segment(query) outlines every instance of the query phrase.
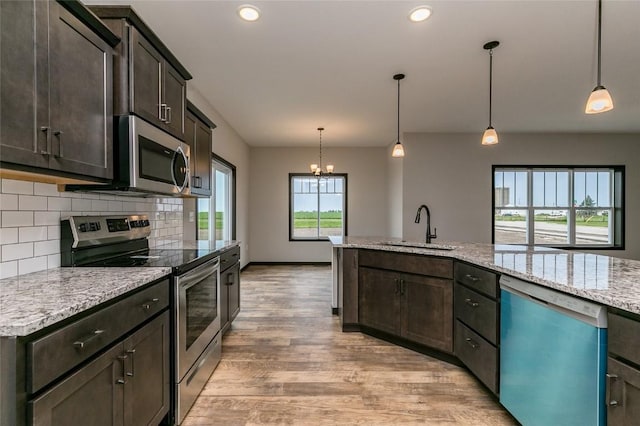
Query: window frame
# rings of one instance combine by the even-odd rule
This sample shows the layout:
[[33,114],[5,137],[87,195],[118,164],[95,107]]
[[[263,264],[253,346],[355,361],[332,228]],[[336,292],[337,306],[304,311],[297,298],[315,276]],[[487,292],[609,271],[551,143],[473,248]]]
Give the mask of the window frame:
[[[294,228],[293,227],[293,178],[310,178],[323,179],[323,177],[319,178],[312,173],[289,173],[288,182],[288,200],[289,198],[288,209],[289,212],[288,217],[289,241],[292,242],[324,242],[329,240],[329,236],[321,236],[305,238],[298,237],[294,237],[293,232]],[[343,190],[343,237],[348,236],[348,216],[347,212],[348,200],[348,173],[333,173],[325,178],[341,177],[344,181]],[[320,211],[318,202],[318,224],[321,222],[319,217]],[[318,190],[318,201],[321,194]]]
[[[526,245],[556,248],[570,250],[625,250],[625,218],[626,214],[625,185],[625,165],[498,165],[492,165],[491,186],[492,195],[491,232],[491,243],[495,244],[495,211],[504,207],[496,207],[496,171],[527,172],[527,206],[509,206],[508,209],[526,211],[526,241]],[[606,171],[611,172],[611,207],[594,207],[576,206],[571,200],[568,206],[538,206],[533,204],[533,172],[569,172],[568,181],[569,200],[574,199],[575,191],[575,172]],[[607,244],[576,244],[576,214],[577,210],[609,210],[612,216],[609,233],[612,241]],[[567,231],[570,242],[566,244],[546,243],[535,243],[535,212],[541,210],[567,210]],[[510,245],[510,243],[497,243],[501,244]]]
[[236,240],[236,170],[236,166],[223,158],[212,152],[210,165],[211,169],[211,175],[212,195],[208,197],[197,197],[195,204],[196,221],[195,222],[195,240],[207,241],[199,238],[199,215],[200,211],[199,206],[200,200],[207,200],[209,213],[208,228],[208,240],[215,240],[216,227],[215,216],[216,218],[215,205],[215,163],[218,163],[230,170],[230,206],[231,211],[229,224],[230,228],[231,239]]

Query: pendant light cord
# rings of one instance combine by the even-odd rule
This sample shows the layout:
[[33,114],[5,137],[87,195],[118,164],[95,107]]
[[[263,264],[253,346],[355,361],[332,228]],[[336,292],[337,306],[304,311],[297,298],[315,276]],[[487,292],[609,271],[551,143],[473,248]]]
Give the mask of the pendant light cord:
[[321,171],[322,169],[322,130],[318,128],[320,137],[319,138],[319,167]]
[[601,32],[602,10],[602,0],[598,0],[598,21],[597,42],[598,46],[597,53],[597,86],[600,87],[601,85]]
[[489,97],[489,127],[492,127],[492,65],[493,49],[489,49],[490,59],[490,82],[489,86],[490,90]]
[[400,79],[398,79],[397,82],[398,86],[397,90],[398,94],[397,99],[397,141],[395,142],[400,142],[399,136],[400,122]]

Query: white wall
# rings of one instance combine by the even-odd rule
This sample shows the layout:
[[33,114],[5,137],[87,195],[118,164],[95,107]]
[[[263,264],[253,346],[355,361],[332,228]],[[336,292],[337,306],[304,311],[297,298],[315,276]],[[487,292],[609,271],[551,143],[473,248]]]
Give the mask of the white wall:
[[[241,266],[243,267],[250,262],[249,247],[250,242],[249,235],[249,154],[250,150],[247,144],[215,109],[198,91],[195,85],[190,81],[188,85],[188,99],[210,119],[218,126],[213,130],[212,147],[214,153],[236,166],[236,239],[240,241],[241,251]],[[185,235],[195,235],[195,224],[185,220]],[[187,201],[184,209],[195,209],[195,201]],[[187,210],[185,216],[189,215]]]
[[[318,148],[252,148],[250,166],[250,203],[252,207],[250,217],[250,229],[252,240],[250,254],[252,262],[327,262],[331,260],[330,244],[326,242],[290,242],[288,238],[289,210],[289,173],[307,173],[309,164],[318,158]],[[323,160],[335,164],[335,173],[348,173],[348,202],[347,206],[348,222],[348,235],[355,236],[380,235],[388,235],[387,180],[387,148],[323,148]]]
[[431,212],[431,226],[438,228],[438,242],[448,241],[491,242],[492,188],[492,165],[625,165],[625,200],[626,204],[625,237],[626,250],[598,253],[621,257],[640,259],[640,224],[636,218],[636,212],[640,211],[640,134],[500,134],[500,143],[495,146],[485,147],[480,144],[481,132],[470,134],[405,134],[406,156],[403,160],[403,221],[402,238],[420,241],[424,239],[425,223],[414,224],[416,208],[422,204],[427,204]]
[[404,206],[403,205],[403,178],[404,158],[395,158],[391,156],[391,146],[387,151],[388,183],[387,192],[388,190],[388,215],[389,221],[388,228],[390,237],[398,238],[402,237],[403,231]]

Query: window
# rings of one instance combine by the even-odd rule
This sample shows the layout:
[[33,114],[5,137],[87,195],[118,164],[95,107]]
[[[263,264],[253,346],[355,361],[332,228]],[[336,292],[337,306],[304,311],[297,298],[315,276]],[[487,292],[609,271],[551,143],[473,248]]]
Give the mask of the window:
[[309,241],[326,240],[328,236],[344,236],[348,233],[346,227],[347,183],[347,174],[335,174],[329,177],[318,178],[310,174],[289,174],[290,205],[289,220],[289,240],[305,240]]
[[[212,179],[213,195],[209,198],[199,198],[197,201],[197,239],[202,240],[235,240],[235,166],[214,154],[214,158],[212,164]],[[215,215],[209,213],[213,211]],[[215,223],[211,223],[215,219]]]
[[624,210],[623,201],[624,167],[494,167],[493,180],[493,197],[493,240],[494,244],[523,244],[559,247],[602,248],[623,248]]

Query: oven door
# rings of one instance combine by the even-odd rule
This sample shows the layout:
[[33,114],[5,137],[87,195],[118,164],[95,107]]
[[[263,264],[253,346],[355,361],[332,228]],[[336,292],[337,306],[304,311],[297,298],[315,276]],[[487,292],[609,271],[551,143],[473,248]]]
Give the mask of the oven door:
[[219,258],[216,258],[176,278],[176,379],[179,383],[187,372],[220,330],[220,317]]

